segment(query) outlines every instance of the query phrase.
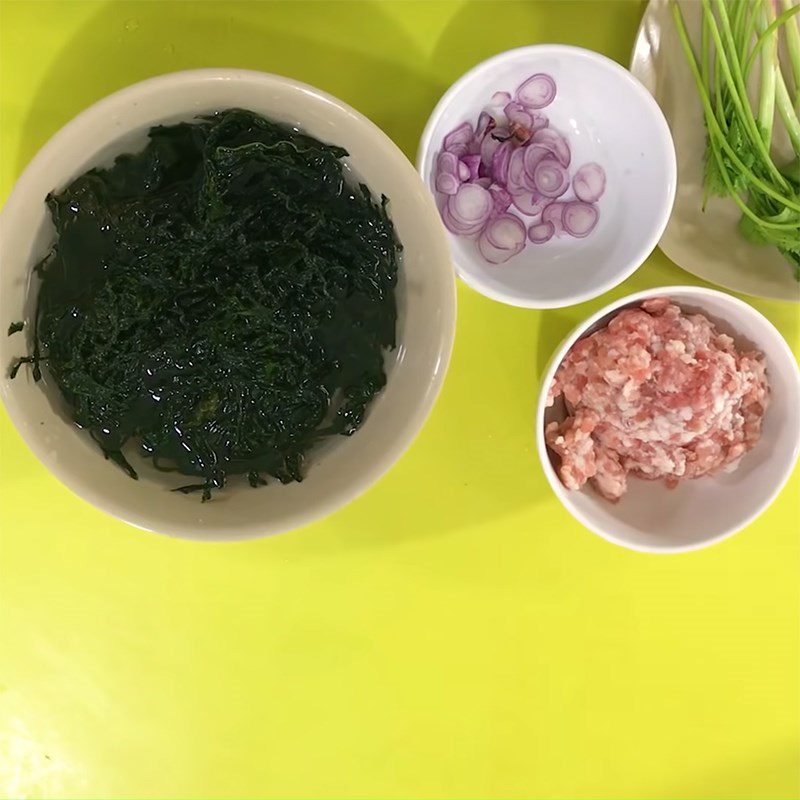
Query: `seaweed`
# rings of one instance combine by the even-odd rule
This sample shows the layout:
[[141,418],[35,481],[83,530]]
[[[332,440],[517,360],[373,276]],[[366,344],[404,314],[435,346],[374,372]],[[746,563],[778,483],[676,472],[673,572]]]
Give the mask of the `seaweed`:
[[159,470],[178,472],[194,480],[176,491],[201,492],[205,501],[234,474],[244,474],[252,487],[263,485],[268,475],[286,483],[303,479],[306,452],[323,436],[353,434],[363,422],[368,405],[385,384],[384,353],[395,345],[396,313],[395,291],[400,247],[387,212],[387,200],[375,201],[366,185],[349,182],[341,160],[347,152],[244,110],[231,109],[188,123],[152,128],[142,153],[120,155],[109,169],[92,169],[46,200],[58,236],[54,247],[36,268],[40,276],[33,351],[15,364],[32,363],[38,380],[41,364],[56,383],[77,425],[87,430],[106,456],[136,479],[137,473],[122,451],[132,439]]

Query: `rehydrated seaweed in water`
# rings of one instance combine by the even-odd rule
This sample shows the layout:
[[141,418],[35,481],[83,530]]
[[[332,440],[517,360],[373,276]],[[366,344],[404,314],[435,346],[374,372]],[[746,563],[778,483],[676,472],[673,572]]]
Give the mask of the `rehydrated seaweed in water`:
[[367,187],[348,184],[341,160],[346,151],[236,108],[190,123],[153,128],[143,153],[119,156],[111,169],[93,169],[47,201],[59,237],[51,253],[36,267],[41,276],[33,351],[19,363],[32,363],[37,380],[41,361],[65,397],[77,424],[88,430],[106,455],[135,478],[137,474],[121,450],[132,439],[159,469],[180,472],[198,479],[179,491],[202,491],[204,500],[232,474],[245,474],[253,487],[265,482],[267,474],[285,482],[302,479],[304,453],[324,435],[353,433],[361,425],[368,404],[385,383],[384,350],[395,345],[398,244],[383,201],[376,204]]

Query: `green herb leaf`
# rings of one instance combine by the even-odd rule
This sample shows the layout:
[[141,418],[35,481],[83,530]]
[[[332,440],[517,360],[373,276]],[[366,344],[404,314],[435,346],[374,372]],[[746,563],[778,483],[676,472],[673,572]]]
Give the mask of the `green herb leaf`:
[[[679,38],[698,91],[708,135],[704,171],[705,195],[729,197],[742,211],[740,231],[752,243],[774,246],[782,253],[797,277],[797,254],[800,250],[800,120],[786,85],[780,60],[779,33],[784,28],[791,70],[800,76],[800,38],[796,24],[800,7],[785,0],[783,12],[776,16],[774,4],[769,0],[702,0],[697,9],[701,15],[700,59],[693,51],[680,8],[673,0],[672,10]],[[770,146],[776,124],[782,124],[795,153],[791,164],[775,164]],[[751,102],[746,85],[748,75],[757,63],[760,69],[759,96]]]
[[35,352],[22,362],[47,359],[47,368],[70,406],[75,422],[88,430],[106,455],[136,477],[123,452],[133,440],[157,469],[192,476],[196,481],[178,489],[182,492],[200,491],[205,500],[233,474],[244,474],[252,486],[262,485],[266,474],[285,482],[302,479],[304,454],[324,435],[353,433],[363,421],[369,403],[385,384],[384,352],[395,345],[398,245],[384,200],[376,203],[366,186],[351,185],[341,160],[347,152],[236,108],[191,123],[154,128],[142,153],[120,156],[109,170],[93,169],[47,200],[58,235],[56,246],[37,268],[42,280],[38,301]]

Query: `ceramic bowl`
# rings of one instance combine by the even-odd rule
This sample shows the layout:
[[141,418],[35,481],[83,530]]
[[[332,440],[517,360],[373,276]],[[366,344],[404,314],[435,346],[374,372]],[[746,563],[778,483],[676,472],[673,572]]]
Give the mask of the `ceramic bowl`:
[[[11,322],[25,319],[27,333],[0,337],[0,395],[17,430],[40,461],[71,490],[101,510],[143,529],[198,539],[239,539],[275,533],[307,524],[343,506],[370,486],[401,456],[421,428],[441,387],[451,350],[455,324],[455,287],[447,242],[434,202],[409,161],[386,135],[357,111],[318,89],[278,76],[251,71],[210,69],[169,74],[136,84],[99,101],[62,128],[37,154],[17,182],[0,216],[0,320],[5,330]],[[234,480],[210,502],[201,503],[199,497],[168,491],[180,483],[180,477],[159,473],[139,458],[135,463],[141,478],[136,482],[106,460],[87,434],[69,421],[62,399],[48,379],[37,385],[26,368],[10,381],[7,366],[27,349],[38,287],[30,269],[45,254],[55,234],[43,201],[48,192],[60,189],[91,167],[110,165],[116,155],[142,148],[151,125],[190,120],[199,115],[231,107],[247,108],[272,119],[299,128],[324,141],[343,146],[350,154],[346,161],[355,176],[369,185],[374,194],[390,197],[390,214],[404,248],[398,290],[398,347],[387,356],[387,387],[375,400],[361,429],[350,438],[338,437],[310,453],[304,482],[251,489],[244,480]]]
[[554,78],[558,90],[554,101],[541,111],[547,114],[550,126],[566,136],[572,152],[571,171],[586,162],[598,162],[607,174],[606,191],[599,201],[600,220],[592,233],[581,240],[565,236],[540,245],[528,243],[522,252],[500,266],[487,263],[479,253],[473,238],[448,234],[455,268],[464,282],[488,297],[516,306],[546,308],[571,305],[599,296],[632,274],[655,248],[668,221],[675,196],[676,160],[670,132],[661,110],[646,89],[623,67],[599,53],[572,46],[545,44],[519,48],[496,55],[473,68],[452,85],[438,103],[430,117],[420,141],[416,167],[433,194],[435,165],[445,135],[465,121],[475,122],[496,91],[512,93],[528,76],[543,72]]
[[[557,350],[543,378],[536,416],[536,438],[542,467],[555,494],[568,511],[587,528],[610,541],[634,550],[664,553],[690,550],[716,543],[747,526],[770,505],[791,474],[800,449],[800,373],[792,353],[782,336],[764,316],[742,300],[715,290],[686,286],[671,286],[635,293],[608,305],[577,327]],[[544,429],[548,422],[564,418],[559,403],[547,408],[547,393],[557,369],[574,343],[602,327],[623,308],[640,305],[644,299],[666,295],[687,312],[704,314],[724,333],[731,335],[739,349],[757,349],[765,355],[772,400],[764,416],[761,439],[733,472],[681,482],[676,489],[667,489],[663,481],[651,482],[630,477],[628,492],[616,503],[609,502],[587,487],[577,492],[565,489],[556,472],[557,457],[545,446]]]

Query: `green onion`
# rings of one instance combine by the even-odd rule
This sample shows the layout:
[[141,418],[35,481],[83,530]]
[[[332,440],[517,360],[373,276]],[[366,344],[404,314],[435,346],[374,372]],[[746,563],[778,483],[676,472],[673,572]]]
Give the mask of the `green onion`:
[[[730,197],[742,212],[741,231],[749,241],[777,247],[792,267],[800,281],[800,65],[800,7],[795,0],[781,0],[779,15],[772,0],[702,0],[700,5],[701,21],[700,58],[695,55],[678,2],[673,0],[672,10],[681,44],[696,85],[703,109],[707,135],[705,194]],[[788,163],[777,163],[772,147],[776,139],[776,126],[782,126],[791,142],[793,156]],[[760,75],[757,96],[752,102],[747,90],[748,78],[757,63]],[[781,65],[780,57],[783,50],[788,54],[788,63]]]

